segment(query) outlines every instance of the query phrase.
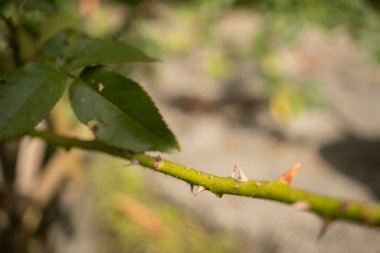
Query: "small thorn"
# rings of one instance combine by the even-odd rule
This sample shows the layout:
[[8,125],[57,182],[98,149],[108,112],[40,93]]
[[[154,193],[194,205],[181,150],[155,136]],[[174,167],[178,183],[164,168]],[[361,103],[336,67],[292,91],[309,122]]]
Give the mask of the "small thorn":
[[161,165],[162,161],[162,157],[161,159],[160,155],[157,155],[156,159],[153,165],[153,168],[157,170],[159,169],[157,168]]
[[223,194],[221,193],[214,193],[218,198],[222,198],[223,196]]
[[302,163],[298,162],[295,164],[283,174],[280,178],[281,181],[288,185],[291,184],[292,180],[297,173],[299,172],[301,164]]
[[326,234],[327,230],[330,226],[331,225],[333,220],[332,220],[328,218],[323,218],[322,221],[322,226],[317,238],[317,240],[321,240],[324,235]]
[[203,191],[205,191],[205,188],[202,186],[198,186],[198,187],[194,189],[193,193],[193,197],[194,197]]
[[194,185],[192,184],[190,184],[190,189],[192,194],[194,190]]
[[298,201],[294,203],[293,203],[292,207],[297,211],[307,211],[310,207],[309,203],[305,201]]
[[235,164],[234,168],[230,176],[232,178],[237,181],[242,182],[247,182],[249,179],[248,178],[242,170],[238,164]]

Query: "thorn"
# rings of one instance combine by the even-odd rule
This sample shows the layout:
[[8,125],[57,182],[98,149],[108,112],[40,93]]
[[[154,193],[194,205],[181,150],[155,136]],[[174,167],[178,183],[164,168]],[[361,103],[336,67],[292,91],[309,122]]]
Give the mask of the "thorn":
[[322,226],[317,238],[317,240],[321,240],[324,235],[326,234],[327,230],[330,226],[331,225],[333,220],[332,220],[328,218],[322,218]]
[[194,189],[193,193],[193,197],[194,197],[203,191],[205,191],[205,188],[203,186],[199,186],[195,189]]
[[237,181],[242,182],[247,182],[249,179],[248,178],[242,170],[238,164],[235,164],[234,168],[230,176],[232,178]]
[[292,207],[297,211],[307,211],[310,207],[309,203],[305,201],[296,201],[296,202],[292,204]]
[[192,184],[190,184],[190,189],[192,194],[194,190],[194,185]]
[[222,198],[223,194],[221,193],[214,193],[218,198]]
[[157,168],[161,165],[162,161],[162,157],[161,159],[160,155],[157,155],[156,159],[153,165],[153,168],[157,170],[159,169]]
[[288,185],[292,182],[292,180],[297,173],[299,172],[301,164],[300,162],[297,162],[280,177],[280,180],[284,183]]

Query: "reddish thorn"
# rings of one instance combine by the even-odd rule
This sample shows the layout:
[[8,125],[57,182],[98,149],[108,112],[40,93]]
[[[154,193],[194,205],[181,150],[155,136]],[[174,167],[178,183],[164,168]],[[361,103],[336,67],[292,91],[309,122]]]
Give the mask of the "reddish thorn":
[[282,175],[280,179],[282,181],[286,184],[289,185],[292,181],[295,175],[299,172],[301,164],[302,163],[298,162],[295,164]]

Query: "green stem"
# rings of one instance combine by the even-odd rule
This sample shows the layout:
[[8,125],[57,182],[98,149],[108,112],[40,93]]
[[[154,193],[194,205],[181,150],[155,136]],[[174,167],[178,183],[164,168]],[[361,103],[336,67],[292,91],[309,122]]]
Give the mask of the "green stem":
[[125,158],[128,153],[119,149],[110,146],[98,141],[90,140],[84,140],[75,138],[67,137],[60,136],[48,131],[43,131],[31,130],[28,131],[28,135],[41,138],[54,145],[67,149],[76,148],[80,148],[86,150],[98,151],[104,153],[110,154],[111,155],[120,157]]
[[225,194],[237,195],[241,196],[271,200],[291,204],[298,208],[316,213],[324,219],[329,220],[341,219],[374,226],[380,226],[380,203],[366,203],[358,201],[345,200],[333,198],[291,187],[280,180],[265,181],[249,180],[245,182],[240,182],[230,177],[221,177],[207,173],[188,167],[177,164],[167,160],[162,160],[158,157],[154,157],[141,153],[137,153],[126,151],[116,148],[95,140],[83,140],[60,136],[50,132],[42,132],[33,130],[28,132],[29,136],[39,137],[52,144],[68,149],[76,147],[87,150],[98,151],[130,160],[134,160],[143,166],[164,174],[169,175],[186,182],[193,186],[200,186],[220,197]]

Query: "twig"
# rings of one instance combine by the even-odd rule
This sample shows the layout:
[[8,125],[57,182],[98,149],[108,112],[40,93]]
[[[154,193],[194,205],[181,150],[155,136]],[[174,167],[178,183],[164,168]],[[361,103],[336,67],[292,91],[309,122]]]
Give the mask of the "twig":
[[98,151],[131,160],[137,161],[140,165],[189,183],[191,187],[196,186],[200,187],[201,191],[197,190],[195,195],[199,193],[204,189],[209,191],[220,197],[226,194],[265,199],[290,204],[297,210],[308,211],[313,212],[318,215],[324,220],[334,220],[339,219],[346,220],[373,226],[380,226],[380,203],[366,203],[358,201],[344,200],[330,197],[314,193],[291,187],[290,184],[291,180],[299,170],[300,164],[296,164],[286,172],[278,179],[267,181],[247,180],[241,180],[242,176],[240,167],[237,166],[230,177],[221,177],[207,173],[163,159],[147,155],[143,153],[136,153],[119,149],[95,140],[82,140],[74,138],[59,136],[50,132],[42,132],[33,130],[28,132],[29,135],[41,138],[52,144],[68,149],[73,148],[78,148],[89,150]]

